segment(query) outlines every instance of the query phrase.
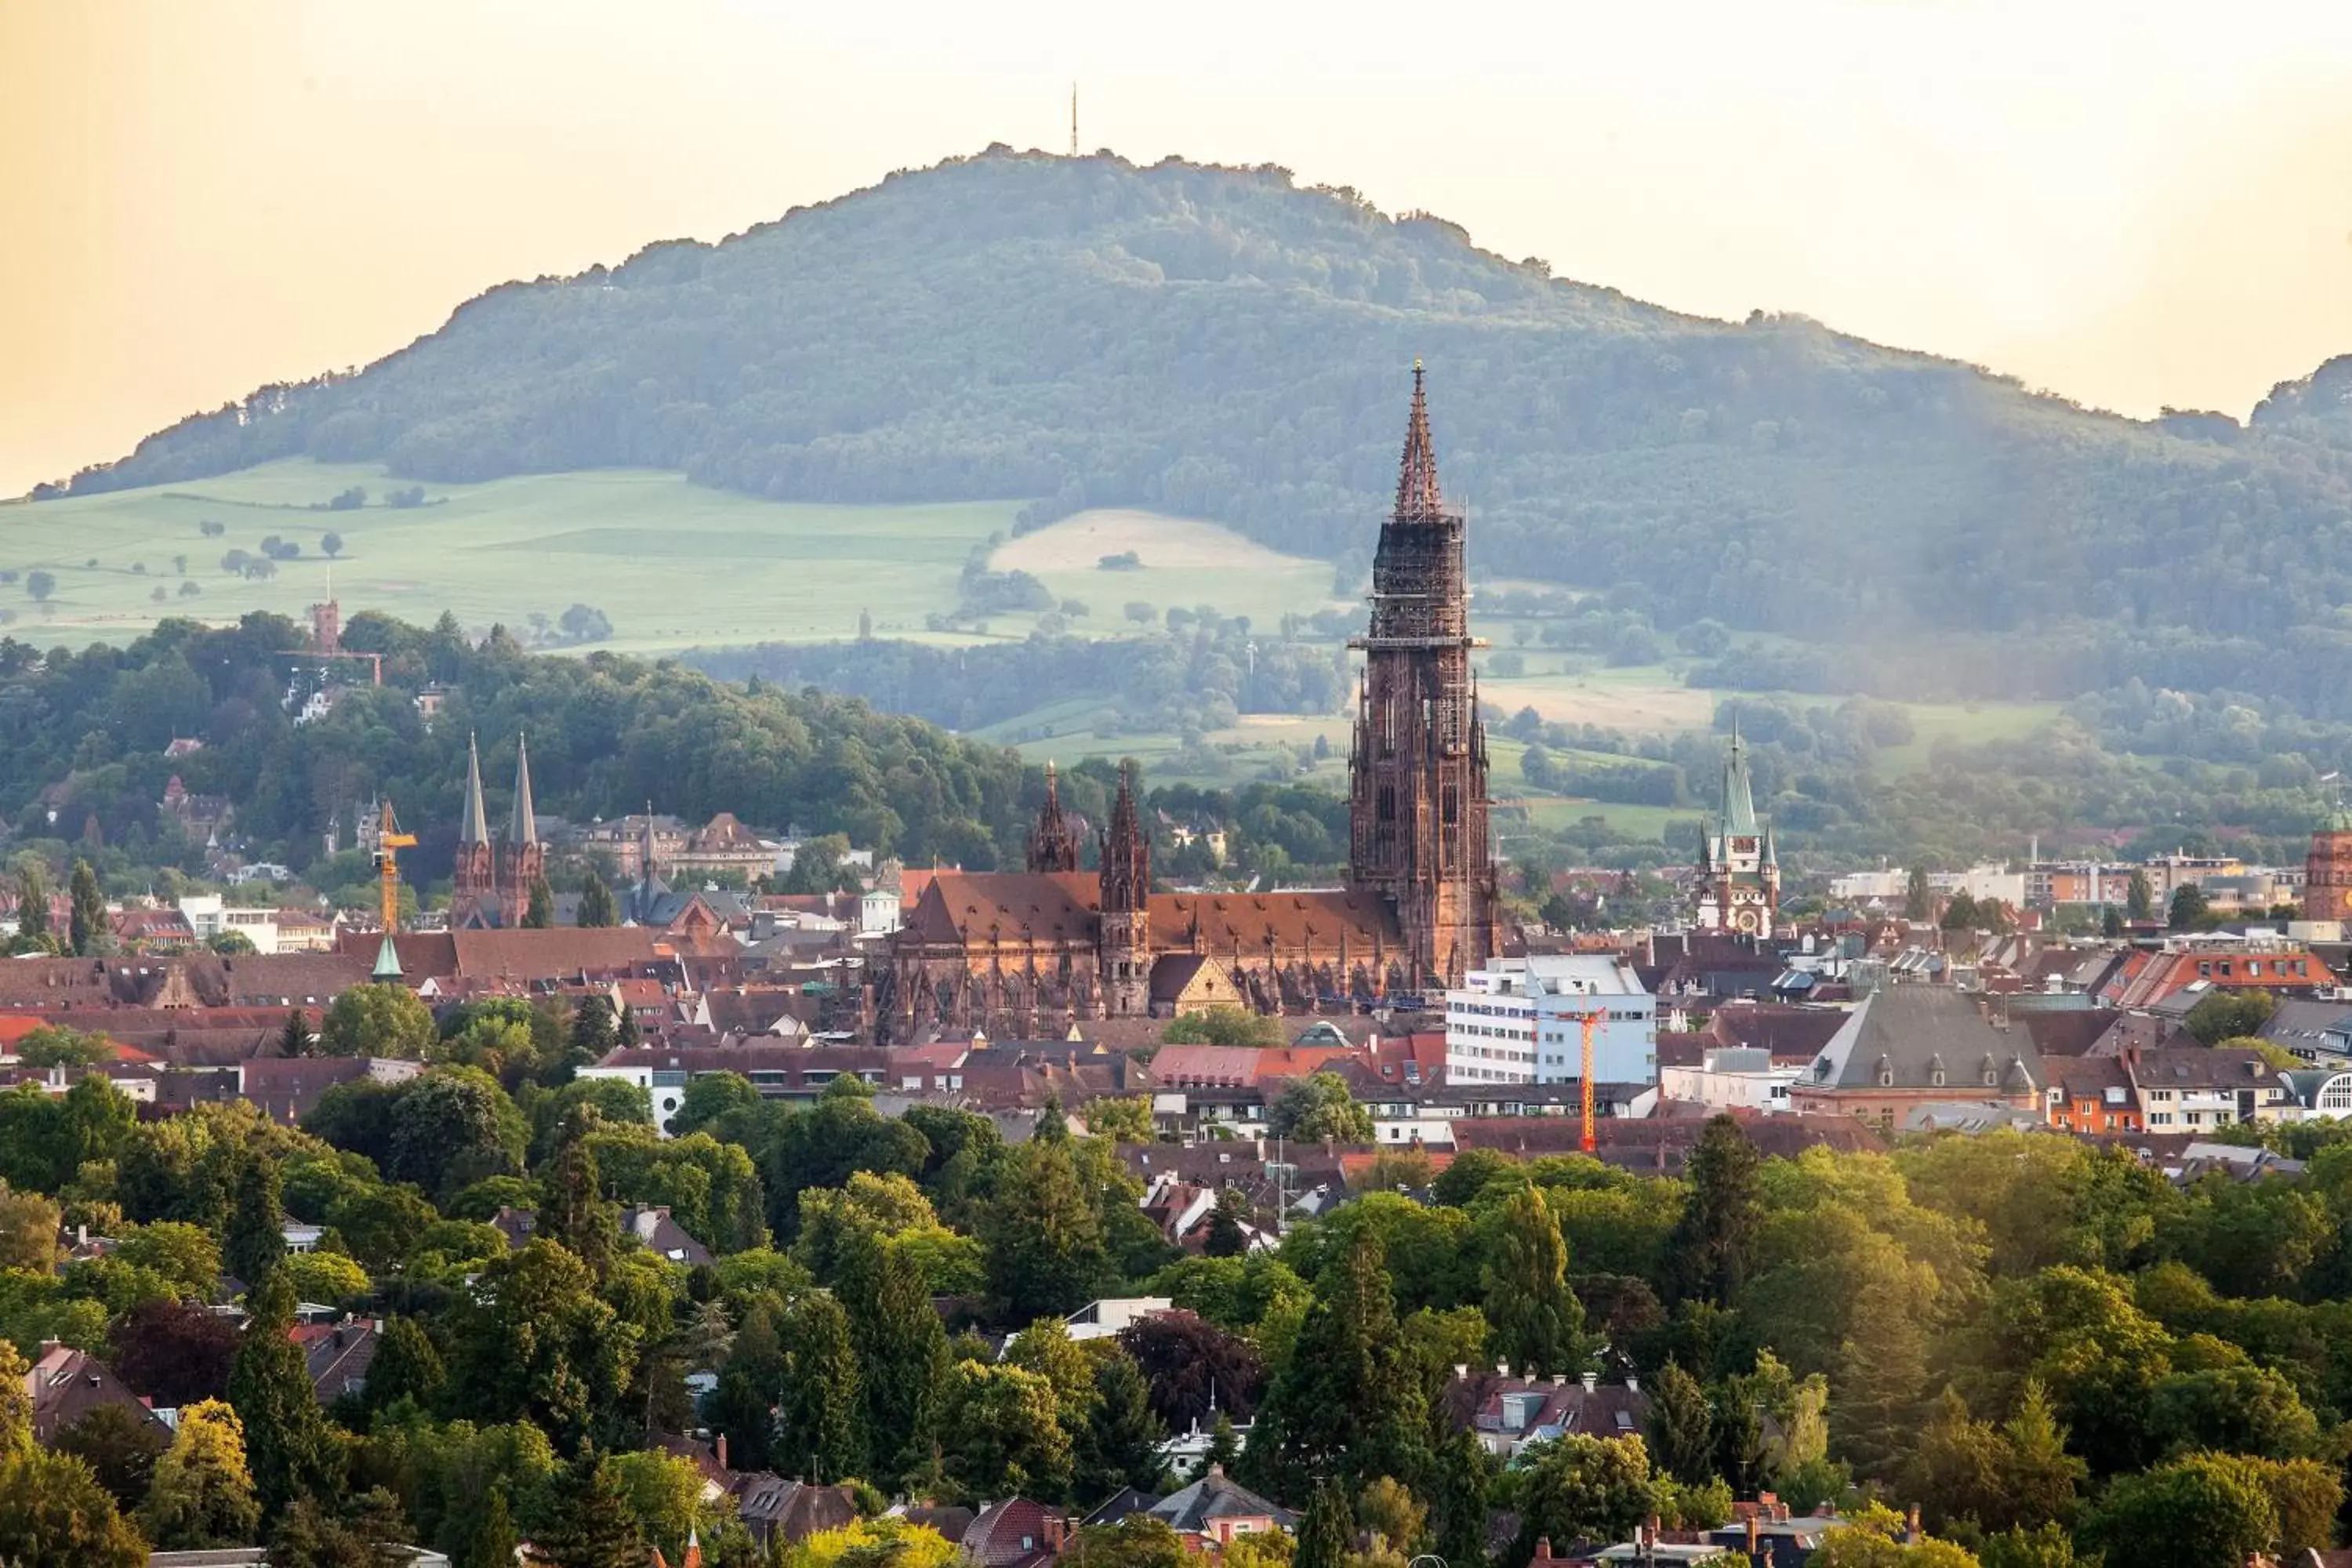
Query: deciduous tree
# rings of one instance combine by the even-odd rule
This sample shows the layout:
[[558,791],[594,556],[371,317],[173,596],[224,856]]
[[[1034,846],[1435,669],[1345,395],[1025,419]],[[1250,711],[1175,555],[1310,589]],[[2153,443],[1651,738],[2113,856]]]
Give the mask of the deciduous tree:
[[1583,1332],[1583,1310],[1567,1281],[1568,1250],[1559,1225],[1541,1190],[1529,1183],[1503,1205],[1492,1254],[1485,1270],[1483,1306],[1495,1353],[1531,1373],[1581,1373],[1590,1352]]
[[261,1504],[247,1462],[244,1425],[236,1410],[221,1401],[206,1400],[181,1408],[178,1428],[169,1447],[157,1462],[141,1519],[148,1534],[160,1550],[191,1550],[250,1542],[261,1518]]

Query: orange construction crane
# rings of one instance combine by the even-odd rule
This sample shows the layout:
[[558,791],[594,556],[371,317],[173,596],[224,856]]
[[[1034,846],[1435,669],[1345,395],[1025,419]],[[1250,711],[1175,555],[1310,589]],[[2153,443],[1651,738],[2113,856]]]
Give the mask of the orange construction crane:
[[389,798],[383,803],[378,844],[373,858],[381,878],[383,930],[387,939],[398,929],[399,883],[396,862],[396,850],[416,847],[416,837],[398,830]]
[[1597,1147],[1595,1096],[1593,1080],[1595,1037],[1598,1025],[1606,1019],[1606,1012],[1595,1010],[1570,1016],[1581,1026],[1581,1064],[1580,1083],[1581,1108],[1581,1150],[1588,1154],[1595,1152]]

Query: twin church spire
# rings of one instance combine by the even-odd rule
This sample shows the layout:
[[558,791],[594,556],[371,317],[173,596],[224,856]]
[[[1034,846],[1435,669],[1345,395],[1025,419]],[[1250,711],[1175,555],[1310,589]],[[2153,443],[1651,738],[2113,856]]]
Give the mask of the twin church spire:
[[455,858],[455,888],[452,909],[452,924],[511,926],[520,924],[532,888],[544,878],[544,847],[539,840],[526,741],[519,736],[513,799],[505,836],[498,843],[491,840],[482,784],[478,742],[469,734],[467,776]]

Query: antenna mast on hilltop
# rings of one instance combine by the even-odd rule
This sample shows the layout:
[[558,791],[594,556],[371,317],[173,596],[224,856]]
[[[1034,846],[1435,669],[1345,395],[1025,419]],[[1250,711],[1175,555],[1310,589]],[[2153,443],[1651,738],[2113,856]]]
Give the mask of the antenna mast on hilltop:
[[1077,98],[1077,84],[1074,81],[1072,86],[1070,110],[1070,138],[1069,155],[1073,160],[1080,156],[1079,148]]

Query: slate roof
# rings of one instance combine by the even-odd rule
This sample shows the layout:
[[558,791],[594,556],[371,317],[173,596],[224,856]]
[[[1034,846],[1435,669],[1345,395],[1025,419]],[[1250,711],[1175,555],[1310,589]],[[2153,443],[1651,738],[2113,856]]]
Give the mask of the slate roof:
[[2049,1066],[2058,1057],[2080,1057],[2090,1052],[2099,1038],[2115,1022],[2117,1015],[2109,1010],[2098,1008],[2053,1009],[2013,1007],[2011,1014],[2013,1026],[2022,1028]]
[[620,1223],[623,1233],[635,1237],[651,1252],[667,1261],[691,1267],[708,1266],[715,1260],[706,1247],[689,1234],[674,1219],[669,1207],[630,1205],[621,1211]]
[[1475,1368],[1450,1379],[1441,1397],[1442,1415],[1455,1430],[1474,1430],[1486,1438],[1508,1439],[1513,1445],[1572,1434],[1610,1438],[1643,1431],[1651,1405],[1649,1395],[1625,1384],[1598,1384],[1589,1388],[1580,1380],[1568,1376],[1531,1377]]
[[1179,1533],[1198,1535],[1211,1533],[1213,1521],[1224,1519],[1267,1520],[1276,1527],[1288,1528],[1296,1523],[1298,1516],[1245,1489],[1224,1475],[1221,1466],[1212,1465],[1204,1477],[1152,1505],[1146,1512],[1161,1520]]
[[1862,1090],[1951,1089],[1981,1090],[1990,1098],[2036,1090],[2046,1082],[2046,1074],[2030,1036],[2023,1030],[1998,1028],[1979,1011],[1973,998],[1938,985],[1895,985],[1872,994],[1852,1013],[1798,1081],[1796,1088]]
[[726,1488],[736,1500],[738,1516],[757,1543],[764,1546],[774,1537],[794,1543],[820,1531],[841,1528],[857,1517],[854,1495],[847,1486],[819,1486],[782,1478],[768,1471],[735,1473]]
[[291,1335],[303,1351],[306,1365],[321,1405],[331,1404],[340,1395],[362,1390],[383,1337],[379,1326],[373,1320],[358,1320],[345,1323],[296,1325]]
[[1802,1062],[1816,1056],[1849,1017],[1846,1010],[1778,1005],[1740,1003],[1720,1006],[1712,1014],[1707,1033],[1718,1045],[1766,1049],[1780,1062]]

